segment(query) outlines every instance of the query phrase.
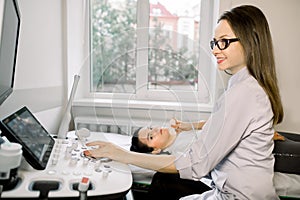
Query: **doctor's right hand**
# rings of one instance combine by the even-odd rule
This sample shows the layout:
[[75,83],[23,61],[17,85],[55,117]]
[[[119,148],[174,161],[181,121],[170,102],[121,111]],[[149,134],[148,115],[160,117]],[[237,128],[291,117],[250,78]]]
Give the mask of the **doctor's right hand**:
[[176,133],[179,133],[183,131],[188,131],[192,130],[192,125],[193,127],[192,123],[186,122],[181,121],[174,118],[173,120],[175,120],[171,123],[171,127],[175,129]]
[[96,158],[101,158],[106,157],[104,158],[109,158],[116,161],[124,162],[124,157],[126,158],[127,151],[124,149],[114,144],[109,142],[99,141],[93,141],[95,142],[90,142],[85,145],[88,146],[98,146],[98,148],[90,150],[86,150],[84,153],[85,156]]

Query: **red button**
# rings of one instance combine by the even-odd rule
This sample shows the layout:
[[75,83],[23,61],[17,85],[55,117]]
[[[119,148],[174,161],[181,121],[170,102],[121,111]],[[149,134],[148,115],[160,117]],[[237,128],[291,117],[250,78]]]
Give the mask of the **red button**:
[[83,177],[81,181],[83,183],[87,184],[89,180],[89,178],[85,177]]

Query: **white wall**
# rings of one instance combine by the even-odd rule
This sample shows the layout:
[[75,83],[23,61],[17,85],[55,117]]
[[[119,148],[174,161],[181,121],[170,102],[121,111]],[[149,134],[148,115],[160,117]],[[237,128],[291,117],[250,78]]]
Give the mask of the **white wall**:
[[299,104],[300,100],[300,94],[299,90],[300,82],[300,64],[299,60],[300,52],[300,40],[298,39],[300,35],[300,11],[299,13],[300,5],[300,1],[298,0],[245,0],[226,0],[224,4],[227,4],[222,9],[230,7],[234,7],[243,4],[248,4],[258,6],[265,14],[268,20],[273,38],[276,65],[279,84],[285,114],[283,122],[277,126],[277,129],[283,131],[295,132],[300,134],[300,108]]

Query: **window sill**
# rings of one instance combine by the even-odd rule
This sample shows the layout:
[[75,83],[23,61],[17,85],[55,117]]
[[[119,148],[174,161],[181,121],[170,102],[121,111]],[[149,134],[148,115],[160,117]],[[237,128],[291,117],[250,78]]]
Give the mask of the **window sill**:
[[98,99],[86,98],[82,99],[75,99],[72,105],[76,107],[94,107],[99,108],[97,107],[115,108],[144,109],[148,109],[151,107],[152,110],[167,110],[178,111],[178,110],[190,112],[199,112],[210,113],[212,110],[212,105],[208,104],[183,103],[177,102],[158,101],[136,100],[132,100],[112,99]]

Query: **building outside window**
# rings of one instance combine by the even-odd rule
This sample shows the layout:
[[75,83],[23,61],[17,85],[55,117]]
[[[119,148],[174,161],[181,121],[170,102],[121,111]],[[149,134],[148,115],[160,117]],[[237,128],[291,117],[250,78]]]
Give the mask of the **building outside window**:
[[90,91],[95,97],[108,98],[120,98],[142,100],[180,101],[202,103],[211,103],[216,79],[216,68],[208,44],[212,36],[215,17],[218,13],[215,9],[215,1],[207,0],[192,0],[188,1],[174,0],[90,0],[90,35]]

